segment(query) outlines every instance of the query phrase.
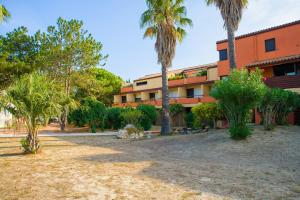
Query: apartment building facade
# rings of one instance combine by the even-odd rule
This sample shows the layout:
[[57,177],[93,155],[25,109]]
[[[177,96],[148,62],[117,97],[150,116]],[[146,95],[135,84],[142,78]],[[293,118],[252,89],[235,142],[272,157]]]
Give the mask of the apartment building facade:
[[[209,96],[210,91],[215,81],[219,79],[217,71],[217,63],[212,63],[210,64],[186,68],[175,70],[169,71],[168,75],[169,97],[169,104],[182,104],[185,108],[190,108],[199,103],[208,102],[213,102],[216,100]],[[162,85],[162,80],[161,73],[158,73],[145,76],[133,81],[133,83],[125,83],[121,89],[121,93],[114,96],[114,102],[113,106],[118,107],[124,107],[128,106],[135,107],[142,103],[143,104],[148,104],[156,106],[158,108],[162,106],[162,95],[161,91]]]
[[[263,73],[265,84],[272,88],[280,88],[294,91],[300,94],[300,20],[294,22],[274,27],[243,35],[236,37],[235,46],[236,44],[236,54],[237,68],[239,69],[246,68],[250,70],[255,70],[257,67],[261,69]],[[228,44],[227,40],[217,41],[217,50],[219,51],[218,72],[218,76],[222,78],[229,74],[229,62],[227,53],[228,49]],[[289,117],[289,122],[292,124],[296,123],[300,125],[300,110],[297,110],[295,113],[291,113]],[[260,123],[260,115],[256,111],[255,119],[256,123]]]
[[[235,46],[236,44],[236,53],[237,69],[245,68],[249,70],[253,70],[257,67],[263,71],[264,81],[270,87],[274,87],[291,90],[300,93],[300,20],[293,22],[250,33],[236,37]],[[219,61],[215,63],[193,67],[170,71],[168,75],[169,77],[169,90],[170,104],[179,103],[189,108],[199,103],[210,102],[216,101],[208,95],[214,82],[228,76],[230,72],[228,52],[228,40],[216,41],[216,48],[219,53]],[[121,88],[121,93],[115,96],[113,106],[117,106],[121,107],[128,106],[136,107],[140,103],[155,105],[157,107],[161,107],[161,73],[146,76],[136,80],[130,84],[126,84]],[[300,109],[289,116],[289,122],[293,124],[295,123],[300,124]],[[260,123],[260,117],[257,111],[254,117],[256,123]]]

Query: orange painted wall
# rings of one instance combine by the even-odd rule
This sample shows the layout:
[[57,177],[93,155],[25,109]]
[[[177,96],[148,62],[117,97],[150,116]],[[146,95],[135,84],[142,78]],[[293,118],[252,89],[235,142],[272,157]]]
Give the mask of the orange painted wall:
[[[236,52],[237,68],[240,69],[244,67],[249,64],[260,61],[282,57],[300,54],[300,23],[293,25],[289,26],[267,32],[259,33],[258,34],[242,38],[236,40]],[[224,61],[218,61],[218,70],[219,76],[229,75],[229,59]],[[276,50],[269,52],[265,52],[265,40],[275,38],[276,44]],[[217,44],[217,51],[228,48],[227,42]]]

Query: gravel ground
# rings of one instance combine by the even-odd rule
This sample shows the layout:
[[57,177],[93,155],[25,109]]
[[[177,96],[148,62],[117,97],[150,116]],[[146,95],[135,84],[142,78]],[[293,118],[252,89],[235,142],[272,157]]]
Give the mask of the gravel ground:
[[160,137],[152,139],[139,141],[118,140],[113,137],[94,136],[84,137],[41,137],[43,148],[39,155],[21,155],[17,138],[0,138],[0,199],[172,199],[201,199],[205,200],[214,199],[300,199],[300,127],[289,127],[279,127],[273,132],[264,132],[261,127],[255,127],[254,135],[245,141],[235,141],[231,140],[225,130],[213,130],[208,133],[183,136]]

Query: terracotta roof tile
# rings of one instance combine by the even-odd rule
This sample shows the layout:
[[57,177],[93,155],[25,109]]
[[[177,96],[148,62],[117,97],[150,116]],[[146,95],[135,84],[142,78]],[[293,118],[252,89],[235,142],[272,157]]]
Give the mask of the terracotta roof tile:
[[257,62],[252,63],[247,65],[246,67],[248,68],[253,67],[263,67],[263,65],[267,65],[278,64],[289,62],[296,61],[300,60],[300,54],[296,55],[295,55],[283,57],[272,59],[265,60]]

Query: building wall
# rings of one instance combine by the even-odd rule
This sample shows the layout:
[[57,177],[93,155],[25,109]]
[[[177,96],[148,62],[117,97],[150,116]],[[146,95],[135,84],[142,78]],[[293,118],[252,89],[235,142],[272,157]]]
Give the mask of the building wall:
[[[237,68],[240,69],[247,65],[255,62],[260,61],[282,57],[300,54],[300,23],[297,24],[267,32],[259,33],[259,34],[237,39],[236,42],[236,54]],[[228,60],[218,62],[218,72],[219,76],[229,75],[229,58]],[[265,52],[265,40],[275,38],[276,44],[276,50],[269,52]],[[222,43],[217,43],[217,50],[228,49],[228,45],[227,41]]]
[[[145,90],[156,88],[158,88],[162,87],[162,78],[160,77],[157,77],[148,79],[144,80],[140,80],[135,82],[134,81],[133,88],[134,91]],[[141,82],[145,82],[143,81],[147,81],[147,85],[137,86],[137,83]]]

